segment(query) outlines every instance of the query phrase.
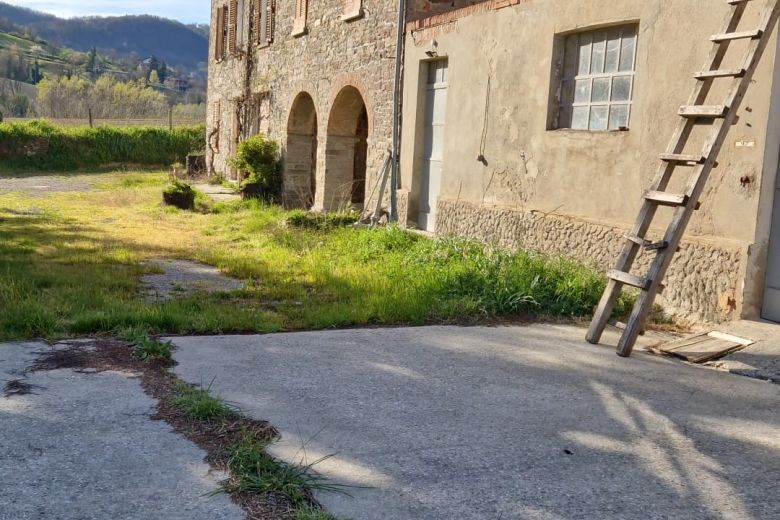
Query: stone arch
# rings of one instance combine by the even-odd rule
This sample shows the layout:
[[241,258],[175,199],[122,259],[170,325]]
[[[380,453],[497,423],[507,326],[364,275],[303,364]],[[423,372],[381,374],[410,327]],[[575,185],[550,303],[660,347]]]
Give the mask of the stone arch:
[[318,121],[314,100],[308,92],[300,92],[294,99],[291,107],[287,126],[286,163],[284,181],[284,202],[286,206],[295,207],[312,208],[316,191],[316,169]]
[[322,194],[322,199],[318,201],[324,210],[336,210],[352,207],[362,210],[365,200],[365,189],[368,147],[368,139],[370,132],[370,125],[368,109],[361,93],[355,86],[347,85],[340,90],[332,103],[327,128],[325,171]]

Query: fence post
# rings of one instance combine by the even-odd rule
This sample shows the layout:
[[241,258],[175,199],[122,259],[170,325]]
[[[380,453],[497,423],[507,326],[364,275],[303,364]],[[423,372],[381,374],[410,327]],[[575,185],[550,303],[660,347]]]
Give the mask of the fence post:
[[93,117],[91,108],[88,108],[88,114],[89,124],[90,128],[93,128]]
[[169,109],[168,117],[169,127],[169,131],[172,131],[173,127],[173,109],[172,105]]

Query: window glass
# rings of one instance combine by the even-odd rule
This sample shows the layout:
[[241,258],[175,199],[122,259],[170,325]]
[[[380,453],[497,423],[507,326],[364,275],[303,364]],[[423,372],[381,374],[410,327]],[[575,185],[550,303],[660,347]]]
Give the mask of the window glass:
[[626,129],[629,123],[633,93],[637,38],[637,25],[629,25],[568,35],[564,43],[563,73],[557,127],[596,131]]

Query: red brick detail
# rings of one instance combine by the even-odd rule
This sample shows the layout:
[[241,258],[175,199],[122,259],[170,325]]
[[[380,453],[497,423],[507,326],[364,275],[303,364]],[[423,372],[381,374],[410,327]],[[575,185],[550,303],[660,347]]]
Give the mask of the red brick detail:
[[489,11],[498,10],[507,7],[512,6],[531,1],[532,0],[489,0],[484,2],[468,6],[448,12],[431,16],[410,22],[406,24],[406,32],[412,32],[427,29],[454,22],[462,18]]

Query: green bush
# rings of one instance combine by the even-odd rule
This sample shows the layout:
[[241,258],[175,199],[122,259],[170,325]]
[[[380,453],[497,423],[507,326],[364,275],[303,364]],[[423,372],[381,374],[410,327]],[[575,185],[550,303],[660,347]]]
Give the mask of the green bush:
[[175,179],[163,190],[163,200],[166,205],[174,206],[180,209],[189,210],[194,209],[197,192],[188,184],[176,179]]
[[176,162],[184,162],[189,153],[203,148],[206,139],[203,125],[169,129],[161,127],[122,127],[100,126],[95,128],[81,127],[58,127],[44,120],[30,122],[0,123],[0,167],[11,169],[60,171],[118,163],[153,165],[167,165]]
[[230,164],[235,168],[246,175],[241,187],[245,196],[262,198],[272,200],[277,200],[281,194],[282,188],[282,174],[280,165],[278,144],[262,135],[258,134],[243,141],[239,144],[235,156],[230,159]]

